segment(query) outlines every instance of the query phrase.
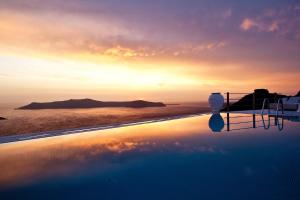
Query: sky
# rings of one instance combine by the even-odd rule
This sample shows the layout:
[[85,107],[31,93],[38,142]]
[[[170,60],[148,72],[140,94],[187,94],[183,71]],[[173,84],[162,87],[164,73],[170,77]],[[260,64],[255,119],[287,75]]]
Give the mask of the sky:
[[292,95],[300,91],[300,1],[294,0],[213,0],[50,0],[0,0],[0,102],[22,102],[60,100],[74,98],[93,98],[101,100],[129,100],[140,99],[169,102],[190,101],[206,101],[211,92],[250,92],[257,88],[267,88],[272,92],[278,92]]

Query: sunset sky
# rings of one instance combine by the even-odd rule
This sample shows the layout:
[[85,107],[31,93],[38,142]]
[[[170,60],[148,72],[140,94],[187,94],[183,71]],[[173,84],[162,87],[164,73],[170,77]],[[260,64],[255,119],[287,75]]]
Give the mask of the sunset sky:
[[44,0],[0,0],[0,102],[23,102],[57,100],[88,97],[103,100],[128,100],[141,99],[157,101],[205,101],[209,93],[219,91],[251,92],[254,88],[267,88],[273,92],[295,94],[300,88],[300,1],[292,0],[221,0],[217,1],[205,0]]

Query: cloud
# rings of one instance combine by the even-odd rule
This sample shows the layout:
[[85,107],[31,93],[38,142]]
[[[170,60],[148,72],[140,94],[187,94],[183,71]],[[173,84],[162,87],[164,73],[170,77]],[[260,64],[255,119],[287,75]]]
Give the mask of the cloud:
[[[299,54],[299,44],[292,39],[300,40],[298,5],[294,5],[287,11],[287,3],[279,2],[280,6],[274,6],[270,3],[255,3],[249,10],[245,4],[252,6],[251,2],[196,1],[185,2],[184,0],[177,0],[171,3],[160,0],[147,1],[141,0],[126,0],[126,4],[116,0],[105,1],[87,0],[62,1],[56,0],[51,1],[33,0],[24,1],[20,0],[11,0],[6,2],[0,2],[0,51],[6,53],[16,49],[17,53],[22,55],[32,51],[32,55],[52,57],[78,61],[84,60],[94,64],[100,68],[110,68],[113,64],[117,66],[143,70],[150,68],[154,70],[168,69],[167,75],[177,69],[180,76],[190,75],[191,70],[195,80],[209,78],[221,86],[226,79],[232,79],[239,74],[244,74],[241,78],[251,80],[257,75],[266,75],[270,70],[284,72],[293,70],[298,72]],[[229,70],[226,65],[235,66],[241,66],[239,71],[235,68]],[[255,71],[252,76],[248,69]],[[218,83],[213,79],[222,80]],[[160,84],[162,80],[155,81]],[[219,72],[216,76],[215,70]],[[239,78],[237,84],[241,83]]]
[[132,49],[119,46],[117,46],[115,47],[109,48],[105,50],[104,54],[109,56],[118,57],[130,58],[131,57],[143,56],[144,54],[138,52]]
[[133,31],[124,24],[104,18],[100,20],[85,16],[63,15],[63,19],[56,23],[55,27],[48,25],[53,23],[53,19],[47,13],[42,15],[38,19],[35,15],[27,14],[22,14],[7,11],[1,13],[0,17],[4,20],[0,22],[0,41],[1,39],[0,49],[15,48],[28,52],[30,51],[56,55],[68,55],[89,54],[95,56],[100,56],[110,57],[114,59],[120,59],[143,58],[173,56],[179,57],[180,56],[198,55],[204,52],[212,52],[226,46],[227,42],[220,40],[215,40],[196,42],[192,42],[186,39],[186,44],[182,45],[181,41],[169,43],[159,42],[148,37],[142,37],[143,33],[139,32],[136,26]]
[[[251,32],[272,33],[278,39],[279,37],[283,39],[294,40],[299,40],[300,29],[299,27],[300,19],[299,10],[300,4],[291,5],[287,4],[287,5],[275,8],[276,7],[271,7],[264,9],[259,12],[255,13],[247,13],[247,16],[244,16],[240,22],[239,26],[242,31],[246,32],[251,31]],[[258,38],[258,35],[254,36]]]
[[258,26],[256,22],[254,20],[247,18],[245,18],[241,24],[240,27],[244,30],[246,31],[249,30],[254,27]]
[[199,52],[197,53],[204,51],[210,51],[220,48],[222,48],[228,45],[225,41],[222,41],[218,42],[211,42],[203,44],[198,45],[194,47],[192,47],[192,51],[195,52]]
[[274,21],[269,25],[268,30],[269,32],[273,32],[279,30],[279,26],[277,21]]
[[222,17],[225,19],[227,19],[231,17],[232,15],[232,8],[231,10],[230,8],[226,10],[222,13]]
[[269,22],[264,21],[259,19],[255,19],[245,18],[242,22],[240,26],[241,29],[245,31],[247,31],[255,29],[261,32],[274,32],[279,30],[279,22],[274,20]]

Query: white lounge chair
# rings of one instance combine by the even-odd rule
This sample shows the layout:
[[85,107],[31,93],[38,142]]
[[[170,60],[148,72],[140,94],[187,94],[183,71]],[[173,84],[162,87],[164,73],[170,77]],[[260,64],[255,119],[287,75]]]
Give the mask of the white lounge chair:
[[[282,98],[283,109],[285,110],[294,111],[300,112],[300,97],[284,97],[286,98]],[[277,107],[277,103],[271,103],[270,106],[271,109],[276,109]]]
[[300,112],[300,97],[286,97],[288,98],[284,98],[282,99],[283,103],[284,109],[288,109],[290,108],[292,110],[296,110],[294,111]]

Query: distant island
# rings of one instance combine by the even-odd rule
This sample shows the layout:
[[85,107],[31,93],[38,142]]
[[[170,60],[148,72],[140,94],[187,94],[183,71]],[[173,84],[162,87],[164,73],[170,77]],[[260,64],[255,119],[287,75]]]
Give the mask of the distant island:
[[[264,99],[267,98],[269,99],[270,103],[274,103],[280,98],[288,97],[288,96],[276,93],[271,93],[266,89],[255,89],[254,93],[250,93],[251,94],[246,95],[236,102],[229,105],[229,110],[232,111],[248,110],[252,110],[253,108],[253,94],[255,95],[255,109],[261,109],[263,104]],[[300,96],[300,91],[294,96]],[[227,106],[226,105],[225,108],[222,110],[225,111],[227,110]]]
[[6,120],[6,118],[0,117],[0,120]]
[[163,103],[159,102],[152,102],[140,100],[132,101],[124,101],[120,102],[108,101],[110,102],[99,101],[91,99],[69,99],[71,100],[62,101],[58,101],[42,103],[38,103],[34,102],[22,107],[18,108],[19,109],[26,110],[47,109],[67,109],[88,108],[93,108],[114,107],[120,107],[135,108],[156,107],[163,107],[167,106]]

